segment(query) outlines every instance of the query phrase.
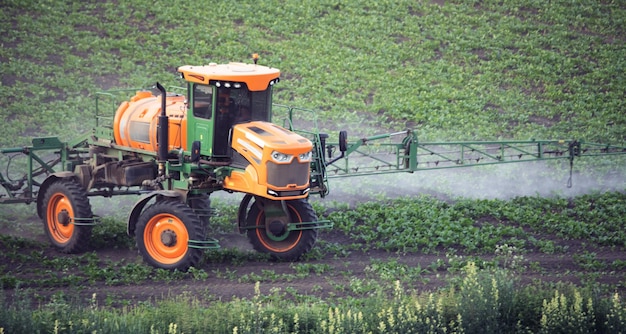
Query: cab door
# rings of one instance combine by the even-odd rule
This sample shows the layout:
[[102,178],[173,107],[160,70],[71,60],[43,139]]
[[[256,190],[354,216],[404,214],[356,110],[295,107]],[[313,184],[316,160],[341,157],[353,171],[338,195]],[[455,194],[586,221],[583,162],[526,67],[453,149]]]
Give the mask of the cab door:
[[191,148],[193,142],[199,142],[200,146],[200,156],[212,156],[214,116],[215,104],[214,93],[215,87],[208,85],[192,84],[189,100],[192,101],[190,108],[191,114],[189,118],[188,128],[192,129],[193,133],[189,133],[188,138],[188,147]]
[[212,153],[214,157],[220,157],[229,158],[231,154],[230,143],[230,132],[235,119],[237,110],[238,108],[229,88],[221,87],[217,89],[217,98],[216,105],[217,107],[214,114],[213,149]]

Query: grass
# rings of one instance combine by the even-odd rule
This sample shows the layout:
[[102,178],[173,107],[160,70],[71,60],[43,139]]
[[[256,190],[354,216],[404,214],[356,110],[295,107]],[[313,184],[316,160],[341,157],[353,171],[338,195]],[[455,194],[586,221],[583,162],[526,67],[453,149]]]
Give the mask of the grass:
[[[16,305],[0,309],[0,328],[9,332],[80,332],[124,333],[151,332],[183,333],[210,330],[215,333],[282,333],[286,332],[329,333],[364,333],[373,332],[396,333],[433,333],[448,332],[479,333],[483,332],[542,333],[566,332],[570,333],[613,332],[626,330],[626,311],[617,294],[608,298],[600,297],[590,290],[564,285],[519,288],[515,279],[503,270],[482,270],[470,262],[462,268],[463,272],[456,284],[434,293],[406,292],[398,281],[386,286],[376,285],[368,287],[362,282],[353,282],[349,287],[362,295],[359,299],[348,298],[329,302],[312,297],[291,301],[288,292],[273,288],[269,294],[261,294],[260,283],[256,283],[254,296],[248,300],[216,301],[206,306],[197,296],[183,295],[158,302],[156,306],[143,304],[119,309],[112,309],[99,305],[95,293],[84,307],[76,307],[76,302],[59,293],[51,301],[34,311]],[[21,299],[20,304],[27,303],[27,299]]]

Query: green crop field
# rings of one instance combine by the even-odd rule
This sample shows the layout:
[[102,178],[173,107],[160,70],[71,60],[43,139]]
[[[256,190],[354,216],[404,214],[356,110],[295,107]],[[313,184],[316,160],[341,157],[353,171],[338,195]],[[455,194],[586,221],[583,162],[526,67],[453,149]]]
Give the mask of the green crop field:
[[[139,261],[133,240],[127,238],[124,219],[134,199],[106,199],[93,203],[105,222],[94,229],[93,252],[71,256],[59,255],[48,245],[33,206],[0,205],[0,333],[43,332],[66,333],[371,333],[477,333],[490,332],[549,333],[626,332],[626,251],[624,220],[626,216],[626,157],[618,156],[576,161],[573,191],[564,189],[570,166],[559,163],[524,167],[472,169],[461,173],[440,173],[383,178],[367,177],[331,182],[331,197],[312,200],[318,215],[333,221],[334,229],[322,232],[317,246],[299,263],[277,263],[241,248],[233,227],[237,208],[227,196],[214,199],[214,232],[228,241],[223,249],[206,253],[201,266],[184,273],[152,269]],[[274,103],[317,110],[317,117],[332,136],[343,127],[356,136],[413,128],[422,140],[572,139],[626,145],[626,2],[606,0],[432,1],[401,0],[363,1],[326,0],[300,1],[125,1],[2,0],[0,8],[0,147],[20,147],[36,136],[57,136],[68,141],[95,126],[95,95],[101,90],[150,87],[157,82],[180,87],[177,66],[250,60],[251,53],[259,53],[261,64],[281,69],[281,82],[276,86]],[[2,174],[9,160],[0,156]],[[548,187],[548,179],[563,187]]]

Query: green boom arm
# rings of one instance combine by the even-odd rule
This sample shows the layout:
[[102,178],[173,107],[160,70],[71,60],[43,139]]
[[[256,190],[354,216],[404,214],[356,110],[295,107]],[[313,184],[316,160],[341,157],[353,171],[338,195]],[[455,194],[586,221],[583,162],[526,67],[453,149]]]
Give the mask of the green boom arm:
[[[36,201],[40,181],[38,177],[42,175],[47,175],[61,171],[72,170],[75,163],[82,161],[81,154],[87,153],[85,148],[88,133],[70,142],[62,142],[56,137],[41,137],[32,139],[32,145],[23,147],[8,148],[0,149],[0,153],[8,159],[5,172],[7,174],[0,173],[0,185],[4,189],[0,189],[0,204],[11,203],[31,203]],[[13,158],[18,157],[26,157],[24,166],[17,163],[14,169],[25,170],[24,175],[16,180],[11,180],[9,176],[9,171]],[[22,159],[19,163],[24,163]]]
[[[590,143],[580,140],[525,140],[434,142],[420,142],[415,132],[411,130],[372,136],[342,143],[331,143],[324,140],[327,136],[317,132],[296,130],[293,124],[294,112],[307,111],[311,116],[315,111],[279,106],[288,110],[285,126],[296,132],[309,136],[315,144],[314,161],[311,165],[312,185],[311,192],[325,196],[328,192],[327,179],[364,175],[370,175],[454,168],[545,160],[568,159],[572,167],[575,157],[592,156],[621,155],[626,154],[626,146],[594,143]],[[312,127],[317,129],[317,122],[313,116]]]

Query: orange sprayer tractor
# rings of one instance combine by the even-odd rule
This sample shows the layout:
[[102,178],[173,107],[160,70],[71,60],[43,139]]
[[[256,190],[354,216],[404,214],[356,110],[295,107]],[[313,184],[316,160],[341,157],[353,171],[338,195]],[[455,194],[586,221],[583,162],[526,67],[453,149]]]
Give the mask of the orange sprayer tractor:
[[[272,122],[272,88],[279,80],[279,69],[258,65],[254,56],[254,63],[209,64],[204,66],[182,66],[177,69],[187,85],[178,93],[169,92],[157,82],[155,90],[140,90],[118,106],[114,115],[101,115],[98,109],[98,99],[113,96],[112,92],[99,93],[96,105],[96,127],[81,137],[64,143],[56,137],[33,138],[31,146],[0,150],[5,155],[27,155],[27,172],[22,179],[13,180],[0,174],[0,184],[4,190],[0,195],[0,203],[34,203],[50,241],[60,252],[73,253],[88,249],[92,227],[100,221],[92,212],[89,198],[95,196],[141,195],[128,217],[128,234],[134,237],[139,251],[147,263],[158,268],[185,270],[197,264],[205,249],[219,247],[217,241],[207,235],[210,213],[210,194],[222,190],[245,194],[239,207],[237,223],[240,232],[246,234],[254,249],[282,260],[296,260],[313,248],[319,229],[332,226],[328,221],[319,220],[308,200],[310,194],[327,195],[329,178],[362,174],[389,173],[546,159],[569,158],[590,155],[626,153],[626,148],[575,141],[535,141],[424,143],[418,141],[415,133],[411,130],[365,138],[349,144],[345,130],[338,133],[338,143],[327,143],[328,135],[314,131],[298,131],[292,127],[293,108],[288,108],[289,119],[281,127]],[[388,160],[366,149],[371,142],[395,138],[400,140],[373,145],[392,153]],[[349,156],[371,159],[358,168],[351,168]],[[54,157],[47,162],[42,156],[51,152]]]

